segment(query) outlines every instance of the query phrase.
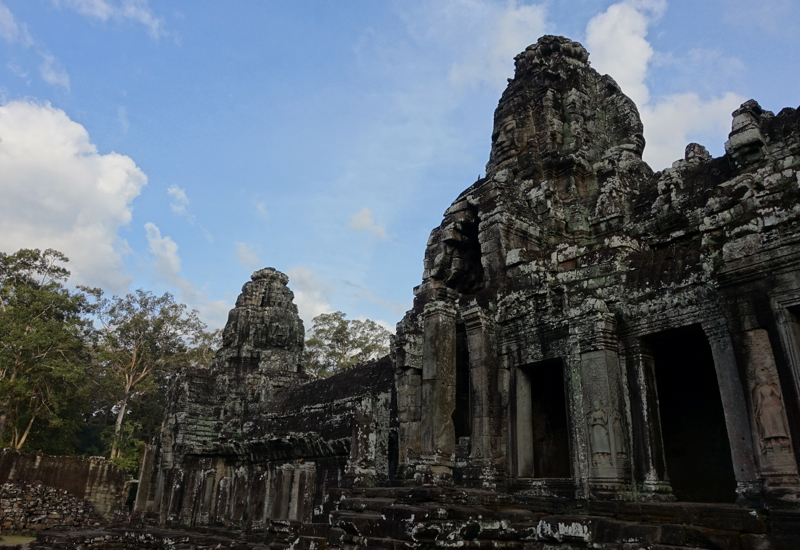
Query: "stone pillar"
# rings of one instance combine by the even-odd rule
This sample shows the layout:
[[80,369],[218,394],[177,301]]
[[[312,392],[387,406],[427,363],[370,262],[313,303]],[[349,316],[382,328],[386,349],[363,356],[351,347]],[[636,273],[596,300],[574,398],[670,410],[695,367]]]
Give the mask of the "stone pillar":
[[153,480],[154,474],[154,464],[158,448],[154,445],[145,445],[145,447],[139,472],[139,485],[138,483],[136,498],[134,503],[133,514],[137,516],[145,513],[151,511],[153,502],[148,498]]
[[294,469],[292,464],[284,464],[276,469],[275,476],[276,485],[273,505],[272,520],[288,520],[290,517],[290,507],[293,485]]
[[712,352],[723,408],[726,425],[732,456],[732,462],[737,485],[737,502],[743,505],[756,505],[760,500],[761,488],[756,469],[753,442],[744,388],[739,373],[732,343],[725,319],[719,319],[701,324],[708,339]]
[[663,500],[669,499],[671,488],[668,480],[662,435],[660,415],[655,374],[655,362],[650,350],[640,338],[625,343],[625,354],[631,411],[631,424],[633,439],[631,447],[634,455],[634,471],[640,493],[644,499]]
[[534,476],[534,455],[532,433],[531,383],[530,378],[521,368],[515,368],[513,376],[514,394],[511,415],[514,440],[513,450],[509,449],[515,454],[511,457],[513,475],[518,478],[529,478]]
[[504,440],[504,409],[501,402],[502,393],[497,370],[493,324],[490,316],[480,308],[475,307],[461,313],[466,329],[469,354],[470,378],[470,399],[472,423],[470,465],[468,475],[478,487],[495,490],[504,478],[504,457],[502,451],[506,446]]
[[440,301],[428,303],[424,310],[424,325],[421,424],[421,457],[416,469],[415,479],[418,483],[431,484],[452,483],[452,472],[455,447],[455,433],[452,417],[455,407],[456,363],[456,345],[455,310],[450,304]]
[[591,346],[594,350],[581,352],[580,359],[583,411],[583,423],[586,427],[588,450],[590,487],[595,496],[616,498],[629,482],[630,463],[626,432],[626,408],[622,392],[622,384],[615,332],[616,326],[613,314],[599,313],[589,320],[588,332],[591,336]]
[[776,304],[774,307],[776,314],[777,325],[783,350],[788,362],[792,380],[794,385],[794,395],[800,395],[800,324],[793,314],[785,308]]
[[781,387],[772,348],[767,331],[761,328],[747,331],[741,334],[743,355],[745,359],[745,369],[751,409],[751,426],[756,444],[755,454],[758,458],[759,471],[765,479],[766,497],[773,498],[796,500],[800,487],[797,468],[784,400],[784,393]]
[[417,322],[419,318],[404,318],[397,326],[397,332],[393,344],[393,353],[396,361],[394,374],[397,404],[398,440],[398,455],[397,478],[403,480],[413,479],[416,465],[421,451],[421,391],[422,369],[422,323]]
[[294,480],[292,492],[292,500],[290,510],[290,520],[309,523],[312,521],[316,467],[314,462],[305,462],[296,466],[294,474]]

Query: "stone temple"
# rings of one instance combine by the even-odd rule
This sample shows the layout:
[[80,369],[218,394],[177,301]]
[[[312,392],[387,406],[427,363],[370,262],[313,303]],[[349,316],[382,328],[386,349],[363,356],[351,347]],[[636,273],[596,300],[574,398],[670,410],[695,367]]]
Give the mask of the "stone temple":
[[487,173],[458,196],[430,236],[413,307],[398,324],[391,355],[327,379],[312,379],[301,365],[304,332],[286,276],[270,267],[252,274],[230,315],[221,347],[210,369],[184,371],[170,384],[170,401],[160,438],[147,450],[134,515],[148,526],[239,531],[243,540],[284,548],[425,548],[429,547],[558,548],[800,548],[800,200],[800,112],[788,107],[775,116],[750,99],[734,112],[724,157],[715,158],[694,142],[671,168],[656,173],[641,159],[645,144],[639,111],[610,76],[597,74],[580,43],[547,35],[515,58],[516,69],[497,107]]

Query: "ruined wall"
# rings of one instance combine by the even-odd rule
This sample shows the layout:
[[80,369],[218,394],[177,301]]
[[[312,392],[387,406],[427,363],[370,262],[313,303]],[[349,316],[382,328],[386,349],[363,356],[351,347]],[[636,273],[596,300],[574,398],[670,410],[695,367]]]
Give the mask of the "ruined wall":
[[396,430],[392,424],[392,362],[387,358],[357,367],[328,379],[314,380],[299,365],[303,342],[303,328],[285,275],[270,268],[253,273],[252,281],[245,284],[223,334],[223,345],[209,369],[187,369],[171,380],[168,407],[159,441],[146,449],[142,470],[142,478],[135,508],[137,514],[159,524],[244,526],[256,528],[273,520],[323,521],[335,505],[331,490],[342,487],[388,483],[391,475],[389,445]]
[[125,505],[130,488],[131,476],[102,457],[55,456],[20,453],[4,448],[0,453],[0,483],[17,481],[22,482],[37,482],[56,489],[65,490],[77,498],[88,500],[103,517],[111,518]]

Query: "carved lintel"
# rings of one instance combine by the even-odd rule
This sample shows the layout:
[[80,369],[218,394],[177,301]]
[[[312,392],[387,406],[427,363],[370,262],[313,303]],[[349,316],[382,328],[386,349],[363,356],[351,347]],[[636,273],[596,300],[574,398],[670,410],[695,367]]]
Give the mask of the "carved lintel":
[[438,300],[437,301],[433,301],[426,304],[423,311],[423,315],[425,319],[438,315],[449,317],[454,319],[456,315],[456,310],[450,303]]
[[476,306],[460,312],[461,319],[463,320],[466,330],[468,334],[473,334],[478,331],[482,331],[493,332],[493,318],[487,311],[480,307]]

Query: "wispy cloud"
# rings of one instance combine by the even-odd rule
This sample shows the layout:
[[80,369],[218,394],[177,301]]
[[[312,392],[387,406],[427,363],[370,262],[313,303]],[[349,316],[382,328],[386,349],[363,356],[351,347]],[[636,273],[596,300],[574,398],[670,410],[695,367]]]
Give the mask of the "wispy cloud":
[[170,208],[176,214],[186,217],[191,218],[191,215],[188,210],[189,200],[185,190],[176,185],[171,185],[167,190],[168,195],[171,197]]
[[127,134],[130,126],[130,122],[127,115],[127,109],[123,106],[119,106],[117,112],[117,116],[119,124],[123,134]]
[[348,223],[348,227],[353,230],[359,232],[368,232],[379,239],[384,239],[388,238],[383,224],[375,223],[373,212],[368,208],[364,207],[357,213],[352,216]]
[[375,294],[373,290],[365,286],[348,281],[344,281],[345,285],[353,290],[353,294],[370,302],[391,310],[401,317],[407,310],[411,308],[411,304],[408,303],[396,302],[384,299]]
[[168,285],[178,289],[181,301],[198,310],[202,320],[215,329],[224,325],[227,311],[230,307],[230,303],[223,300],[209,300],[204,292],[197,288],[193,282],[186,278],[181,276],[182,262],[178,252],[179,248],[176,242],[170,237],[162,234],[159,228],[153,222],[148,222],[144,226],[148,243],[148,248],[154,259],[153,265],[157,278]]
[[0,37],[10,44],[17,43],[25,47],[33,46],[34,42],[25,24],[18,22],[13,14],[6,5],[0,2]]
[[263,220],[268,220],[268,212],[266,206],[264,202],[260,202],[255,205],[256,215]]
[[168,35],[165,19],[157,14],[151,9],[147,0],[121,0],[117,1],[107,0],[52,0],[55,5],[73,10],[82,15],[105,22],[112,19],[119,21],[131,21],[143,25],[154,40]]
[[[42,79],[49,84],[62,87],[69,91],[70,87],[69,77],[66,71],[44,45],[34,39],[25,24],[18,22],[12,12],[0,0],[0,37],[10,44],[16,44],[26,49],[33,48],[42,59],[39,69]],[[19,71],[13,71],[18,74],[24,70],[18,67]]]
[[245,243],[240,242],[236,242],[236,257],[238,262],[243,265],[251,268],[257,270],[263,267],[255,251]]

